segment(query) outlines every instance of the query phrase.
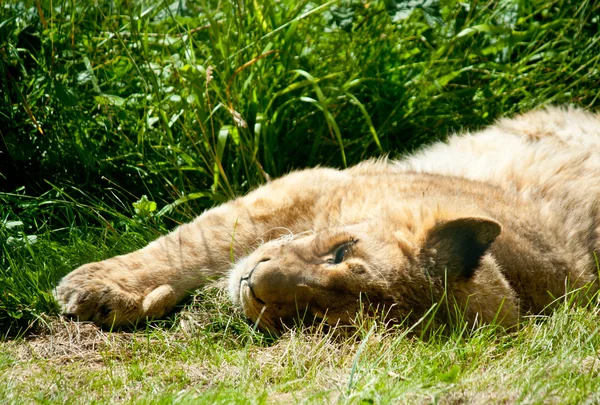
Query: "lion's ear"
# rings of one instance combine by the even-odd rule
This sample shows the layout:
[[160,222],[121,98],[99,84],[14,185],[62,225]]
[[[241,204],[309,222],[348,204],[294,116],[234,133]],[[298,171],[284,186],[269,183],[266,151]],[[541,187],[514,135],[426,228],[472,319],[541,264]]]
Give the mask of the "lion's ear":
[[437,223],[427,233],[422,251],[427,261],[424,265],[432,275],[443,276],[445,272],[448,276],[453,278],[460,277],[469,278],[479,265],[482,257],[501,231],[501,225],[492,219],[481,217],[465,217]]

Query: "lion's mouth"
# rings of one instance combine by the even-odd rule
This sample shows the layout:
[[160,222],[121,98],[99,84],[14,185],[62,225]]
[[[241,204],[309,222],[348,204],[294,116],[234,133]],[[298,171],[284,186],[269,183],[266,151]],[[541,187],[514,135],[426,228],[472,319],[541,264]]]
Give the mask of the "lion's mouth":
[[[284,330],[298,325],[311,326],[321,324],[328,325],[330,320],[325,311],[315,310],[307,305],[303,306],[294,305],[293,308],[279,304],[268,304],[256,296],[248,279],[246,277],[240,281],[240,287],[239,294],[241,307],[245,315],[260,328],[265,331],[278,335]],[[336,317],[335,323],[339,322]]]
[[255,301],[264,306],[267,304],[259,298],[258,298],[252,287],[252,283],[251,279],[252,275],[257,268],[260,263],[258,263],[244,276],[240,280],[240,298],[243,304],[245,298],[243,293],[244,285],[249,289],[250,294],[249,294],[253,301]]
[[243,311],[245,315],[253,321],[257,321],[262,314],[264,314],[265,310],[267,306],[265,302],[256,297],[247,278],[245,278],[240,280],[240,286],[239,293],[240,303]]
[[282,325],[279,325],[279,319],[271,317],[268,310],[269,306],[255,295],[247,279],[242,279],[240,282],[240,291],[239,293],[241,306],[244,313],[257,326],[263,330],[278,335],[282,329]]
[[250,301],[254,301],[262,305],[262,306],[266,306],[266,303],[264,301],[257,297],[252,287],[251,280],[250,282],[249,276],[240,279],[240,300],[243,306],[246,300],[250,299]]

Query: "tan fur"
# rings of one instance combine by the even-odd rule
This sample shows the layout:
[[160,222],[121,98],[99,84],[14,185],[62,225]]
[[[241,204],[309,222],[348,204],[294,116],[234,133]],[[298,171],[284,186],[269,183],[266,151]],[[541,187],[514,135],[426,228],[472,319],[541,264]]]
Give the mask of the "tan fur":
[[[434,315],[439,322],[452,322],[455,304],[470,324],[495,322],[508,327],[517,324],[523,315],[541,313],[568,290],[585,287],[588,295],[596,291],[597,275],[593,253],[600,248],[600,118],[580,110],[551,108],[504,120],[478,133],[451,137],[447,143],[437,143],[402,161],[367,161],[345,171],[321,168],[295,172],[269,183],[243,197],[207,211],[192,222],[130,254],[82,266],[65,277],[57,288],[57,297],[66,313],[107,326],[123,324],[147,317],[161,317],[190,292],[216,277],[228,277],[229,294],[248,316],[264,328],[275,331],[299,318],[326,318],[329,323],[351,323],[358,310],[367,307],[383,309],[391,320],[417,321],[436,303],[447,303]],[[232,271],[231,254],[236,262]]]

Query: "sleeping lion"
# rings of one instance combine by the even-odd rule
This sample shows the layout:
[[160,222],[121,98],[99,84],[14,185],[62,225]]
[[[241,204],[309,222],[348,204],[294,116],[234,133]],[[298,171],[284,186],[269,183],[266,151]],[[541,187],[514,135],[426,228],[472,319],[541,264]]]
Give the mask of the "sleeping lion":
[[474,325],[492,323],[507,327],[515,326],[523,315],[543,313],[568,292],[577,291],[589,299],[598,291],[598,271],[594,255],[600,248],[600,117],[575,109],[550,108],[499,121],[481,132],[450,137],[446,143],[437,143],[401,161],[371,160],[345,170],[317,168],[293,172],[232,201],[208,210],[191,222],[135,252],[79,267],[62,279],[55,292],[65,314],[110,327],[163,316],[190,293],[215,278],[226,277],[230,298],[261,328],[276,333],[298,321],[352,324],[358,311],[380,309],[389,321],[416,322],[429,313],[441,324],[451,322],[458,307],[462,321]]

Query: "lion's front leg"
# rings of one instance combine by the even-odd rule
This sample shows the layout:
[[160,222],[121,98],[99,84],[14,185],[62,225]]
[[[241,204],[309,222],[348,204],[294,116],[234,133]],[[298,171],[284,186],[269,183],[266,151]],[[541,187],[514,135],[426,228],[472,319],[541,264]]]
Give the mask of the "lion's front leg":
[[[232,227],[228,222],[232,222],[230,213],[222,210],[210,210],[192,223],[183,225],[171,233],[156,240],[144,248],[126,255],[119,256],[102,261],[83,265],[64,277],[56,289],[56,297],[61,306],[63,313],[84,321],[90,320],[99,325],[109,327],[132,323],[140,319],[160,317],[167,313],[181,300],[194,290],[216,277],[222,276],[230,266],[229,257],[226,253],[231,238],[225,228]],[[209,227],[214,221],[222,226]]]
[[246,196],[207,211],[193,221],[158,239],[142,249],[129,254],[82,266],[66,276],[57,287],[56,294],[64,313],[108,327],[134,322],[139,319],[160,317],[171,310],[178,301],[211,279],[225,275],[236,259],[246,256],[262,241],[267,241],[285,234],[302,232],[313,228],[321,211],[318,202],[322,199],[328,200],[326,191],[349,180],[347,175],[331,169],[314,169],[294,173],[259,188]]
[[78,268],[63,278],[56,290],[56,296],[64,313],[82,320],[89,320],[105,327],[110,327],[134,322],[140,319],[160,317],[167,313],[192,290],[205,283],[209,272],[201,270],[202,257],[193,258],[175,246],[176,235],[169,235],[152,243],[145,248],[127,255],[115,257],[104,261],[86,264]]

